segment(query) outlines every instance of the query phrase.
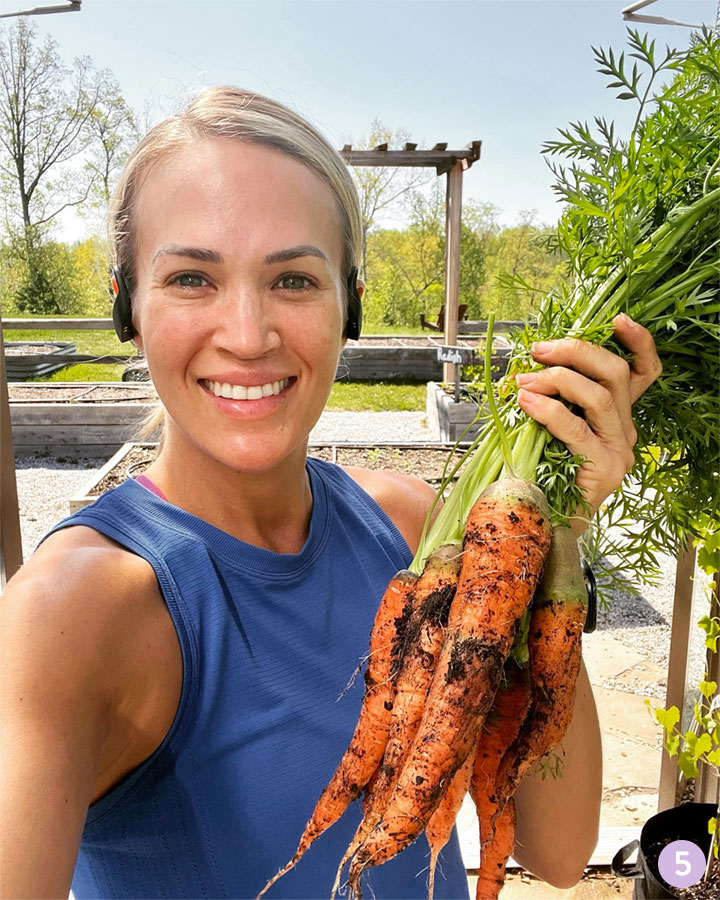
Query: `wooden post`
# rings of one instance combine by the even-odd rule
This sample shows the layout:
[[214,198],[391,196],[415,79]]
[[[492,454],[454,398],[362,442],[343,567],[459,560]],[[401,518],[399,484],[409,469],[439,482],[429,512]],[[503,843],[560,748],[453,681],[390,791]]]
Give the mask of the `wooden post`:
[[[698,765],[699,773],[695,787],[695,798],[696,802],[716,803],[720,802],[720,780],[714,768],[700,761]],[[708,674],[707,679],[720,684],[720,652],[714,652],[708,648],[706,656],[706,662]],[[712,617],[720,616],[720,573],[716,573],[713,578],[711,588],[710,610],[708,614]]]
[[0,320],[0,404],[0,589],[4,588],[6,583],[22,565],[22,549],[14,458],[5,362],[2,321]]
[[[446,206],[445,305],[445,328],[444,337],[446,345],[455,345],[457,341],[458,327],[458,307],[460,260],[460,246],[462,195],[462,165],[459,161],[447,172]],[[443,378],[444,382],[460,381],[460,367],[450,363],[445,363],[443,369]]]
[[[690,635],[690,630],[693,623],[692,607],[696,553],[695,547],[690,546],[677,560],[675,587],[665,707],[675,706],[680,710],[681,718],[679,725],[682,729],[682,716],[684,704]],[[663,748],[661,759],[661,765],[658,795],[658,812],[675,806],[679,772],[676,758],[671,758]]]

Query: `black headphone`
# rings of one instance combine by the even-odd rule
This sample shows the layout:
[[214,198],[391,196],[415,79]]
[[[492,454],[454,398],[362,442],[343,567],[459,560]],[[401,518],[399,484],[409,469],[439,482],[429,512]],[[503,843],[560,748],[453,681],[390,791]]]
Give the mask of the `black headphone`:
[[[125,279],[119,266],[115,265],[112,270],[111,284],[115,298],[112,316],[115,330],[120,341],[125,342],[132,339],[137,334],[132,323],[131,302],[130,294]],[[348,339],[357,340],[360,336],[362,321],[362,308],[361,299],[357,289],[357,279],[358,269],[353,266],[347,280],[348,306],[345,327],[345,335]]]

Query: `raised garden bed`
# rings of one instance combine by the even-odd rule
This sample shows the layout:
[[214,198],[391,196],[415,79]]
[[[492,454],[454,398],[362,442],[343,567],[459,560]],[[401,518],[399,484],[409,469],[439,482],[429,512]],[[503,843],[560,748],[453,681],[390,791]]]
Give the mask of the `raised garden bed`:
[[[476,417],[479,409],[478,404],[467,391],[468,384],[461,384],[460,401],[455,401],[454,385],[448,386],[431,381],[427,384],[426,407],[428,426],[432,432],[438,435],[439,440],[453,444],[459,440],[470,424]],[[470,443],[484,426],[485,420],[484,415],[463,437],[463,444]]]
[[135,436],[139,424],[157,402],[157,395],[151,384],[129,384],[84,382],[58,383],[52,384],[16,383],[8,384],[9,401],[14,453],[19,454],[32,454],[38,452],[51,452],[65,455],[106,456],[115,452]]
[[[309,446],[308,455],[343,465],[351,465],[374,469],[384,469],[416,475],[423,478],[434,487],[439,488],[443,469],[452,445],[446,444],[387,444],[326,443]],[[123,446],[69,503],[72,512],[93,502],[104,492],[139,474],[151,465],[157,452],[157,443],[131,443]]]
[[[420,336],[379,336],[369,335],[356,341],[349,341],[341,354],[336,377],[340,381],[424,382],[441,379],[443,374],[443,364],[437,360],[437,348],[443,344],[442,339]],[[149,381],[146,361],[140,356],[132,360],[123,374],[123,381]],[[496,364],[502,367],[505,355],[509,352],[509,345],[505,338],[499,336],[494,340]],[[458,346],[483,349],[477,338],[462,338],[457,341]]]
[[67,361],[53,363],[52,357],[59,355],[65,356],[76,352],[76,345],[71,342],[22,341],[18,342],[9,341],[4,343],[4,348],[7,377],[8,382],[23,382],[30,378],[46,376],[67,366]]

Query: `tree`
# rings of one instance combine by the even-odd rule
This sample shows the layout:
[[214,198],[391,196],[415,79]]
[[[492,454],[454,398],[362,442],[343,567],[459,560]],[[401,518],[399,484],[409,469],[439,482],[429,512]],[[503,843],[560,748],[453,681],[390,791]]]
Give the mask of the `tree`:
[[49,36],[41,46],[35,44],[36,28],[20,18],[13,29],[0,31],[0,164],[5,190],[6,215],[11,226],[19,221],[25,230],[33,229],[33,238],[65,208],[83,203],[87,199],[93,179],[71,164],[87,149],[93,137],[88,123],[101,95],[102,78],[87,57],[76,60],[72,75],[60,60],[56,44]]
[[[377,215],[382,211],[386,214],[399,207],[401,199],[409,192],[427,183],[436,176],[423,168],[416,168],[391,166],[385,167],[352,167],[352,173],[358,191],[361,207],[363,230],[363,253],[360,270],[360,278],[367,280],[367,235],[375,223]],[[410,137],[404,129],[399,129],[394,133],[383,125],[378,119],[373,119],[368,139],[362,138],[353,145],[353,149],[372,149],[381,144],[386,143],[389,149],[403,149],[406,142],[410,142]]]
[[123,98],[117,81],[109,69],[101,72],[100,94],[88,120],[88,127],[93,139],[89,158],[86,165],[95,188],[98,201],[104,209],[109,203],[114,185],[114,176],[121,169],[131,150],[141,137],[132,111]]
[[25,275],[17,296],[18,306],[30,313],[61,312],[73,307],[69,292],[71,258],[59,244],[47,244],[49,228],[63,210],[84,205],[97,185],[102,199],[109,197],[111,177],[123,159],[134,123],[132,115],[121,96],[116,80],[108,70],[97,71],[88,57],[76,59],[71,71],[63,64],[54,41],[48,36],[42,44],[37,40],[37,28],[21,17],[11,29],[0,29],[0,181],[10,252],[16,254]]

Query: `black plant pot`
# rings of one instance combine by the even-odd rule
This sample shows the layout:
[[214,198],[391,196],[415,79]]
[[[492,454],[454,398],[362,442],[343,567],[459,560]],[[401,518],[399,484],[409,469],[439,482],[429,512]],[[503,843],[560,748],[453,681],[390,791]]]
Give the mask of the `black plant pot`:
[[[634,900],[679,897],[674,889],[665,883],[658,870],[658,859],[661,852],[668,843],[677,840],[691,841],[701,848],[706,858],[710,850],[711,836],[708,832],[707,823],[711,817],[717,816],[718,805],[710,803],[686,802],[676,807],[665,810],[653,816],[644,824],[639,841],[634,840],[619,850],[611,863],[614,875],[636,879],[633,894]],[[627,860],[637,848],[637,860],[636,864],[628,864]]]

